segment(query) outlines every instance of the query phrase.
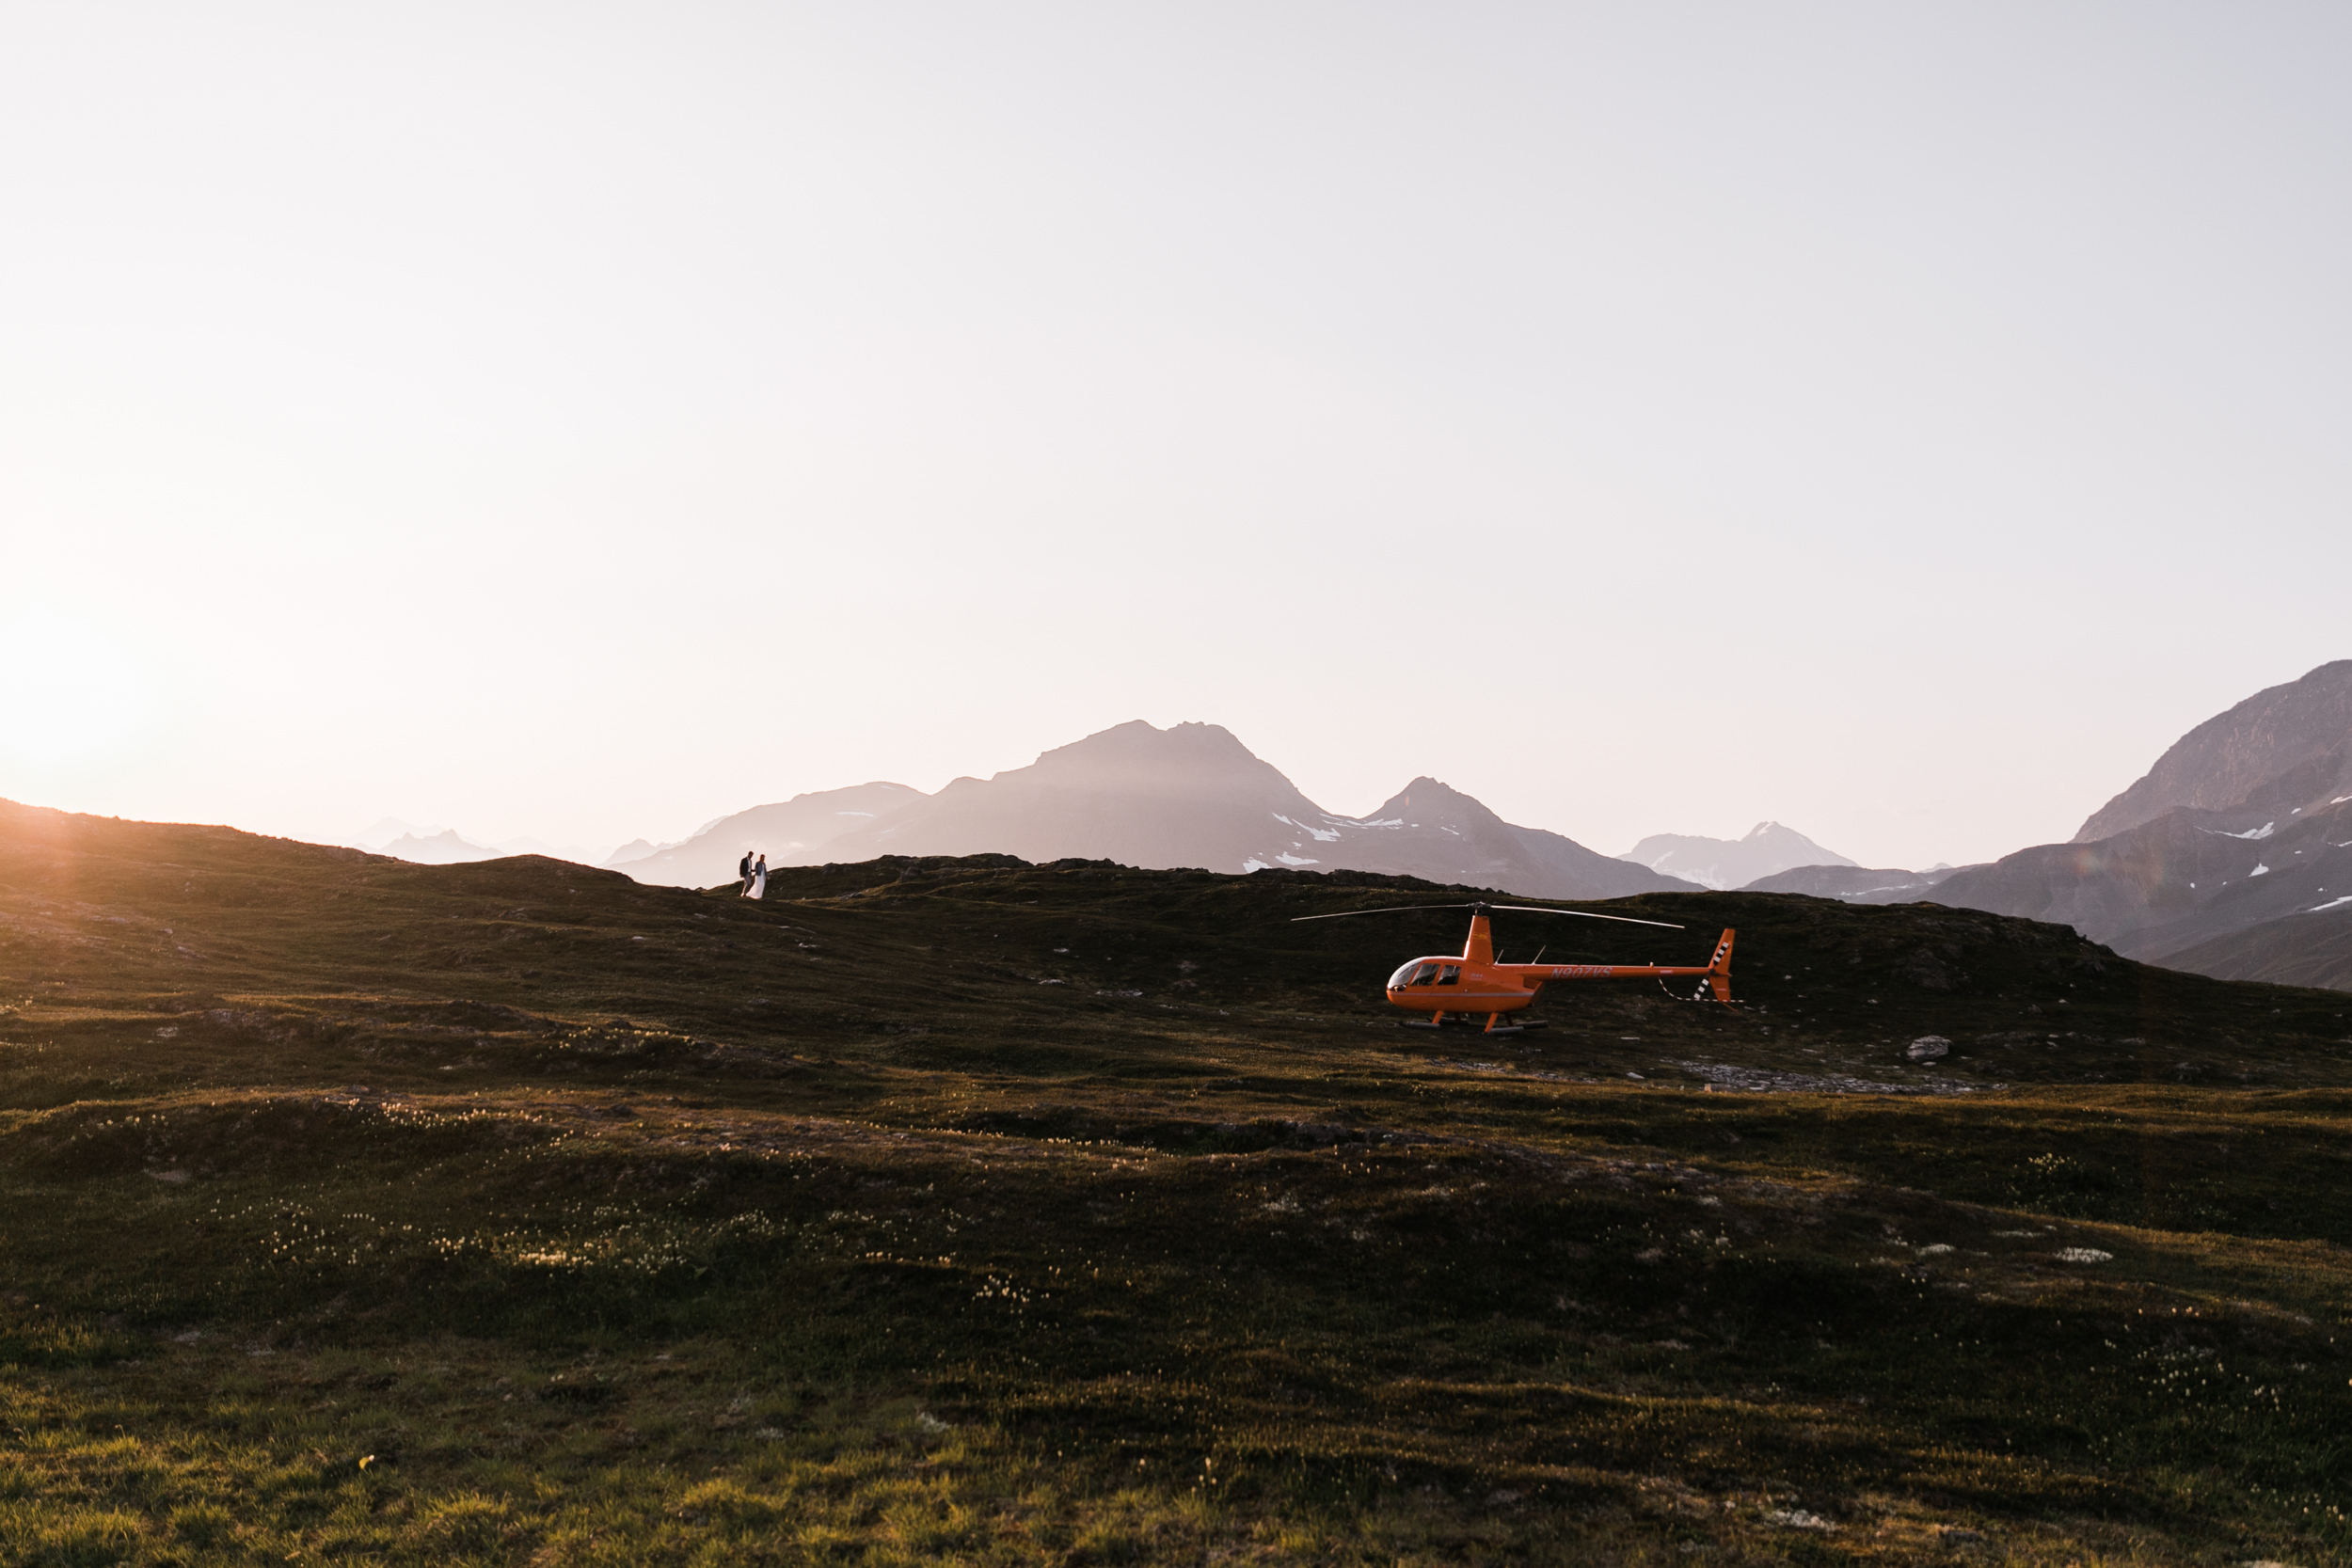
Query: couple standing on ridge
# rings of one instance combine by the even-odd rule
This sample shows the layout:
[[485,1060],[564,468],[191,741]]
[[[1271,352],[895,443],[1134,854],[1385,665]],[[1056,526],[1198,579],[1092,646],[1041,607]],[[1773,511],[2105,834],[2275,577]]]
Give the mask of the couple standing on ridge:
[[754,855],[747,850],[739,866],[741,888],[740,896],[757,900],[763,897],[767,877],[767,866],[764,852],[757,855],[755,863]]

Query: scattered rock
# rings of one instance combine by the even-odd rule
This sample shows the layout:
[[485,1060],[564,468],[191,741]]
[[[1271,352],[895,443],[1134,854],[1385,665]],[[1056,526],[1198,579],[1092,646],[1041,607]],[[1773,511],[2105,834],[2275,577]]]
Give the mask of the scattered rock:
[[1823,1531],[1833,1531],[1839,1528],[1836,1524],[1807,1511],[1799,1509],[1771,1511],[1765,1515],[1766,1523],[1790,1528]]
[[1948,1037],[1933,1035],[1915,1038],[1906,1049],[1906,1055],[1913,1061],[1930,1061],[1941,1059],[1949,1053],[1952,1042]]

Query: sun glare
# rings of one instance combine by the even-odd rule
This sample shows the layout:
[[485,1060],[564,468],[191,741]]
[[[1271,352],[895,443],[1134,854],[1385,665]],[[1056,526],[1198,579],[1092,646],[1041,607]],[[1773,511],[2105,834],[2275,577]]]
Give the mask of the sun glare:
[[108,750],[136,736],[151,707],[151,683],[139,658],[126,646],[86,620],[37,610],[0,621],[0,752],[43,766],[68,763]]

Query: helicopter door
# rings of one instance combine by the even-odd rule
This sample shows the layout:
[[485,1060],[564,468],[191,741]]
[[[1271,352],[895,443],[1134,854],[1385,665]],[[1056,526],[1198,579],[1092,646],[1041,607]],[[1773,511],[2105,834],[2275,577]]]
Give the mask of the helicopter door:
[[1459,984],[1461,969],[1460,964],[1448,964],[1443,966],[1436,983],[1440,986],[1451,986]]
[[1409,983],[1414,986],[1427,986],[1432,984],[1437,978],[1441,966],[1435,963],[1422,963]]

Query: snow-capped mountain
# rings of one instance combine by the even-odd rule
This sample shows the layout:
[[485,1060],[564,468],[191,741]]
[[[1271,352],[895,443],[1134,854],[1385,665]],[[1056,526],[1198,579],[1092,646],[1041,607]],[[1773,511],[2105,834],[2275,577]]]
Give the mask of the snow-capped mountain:
[[1729,840],[1692,835],[1659,834],[1647,837],[1618,858],[1646,866],[1651,870],[1718,890],[1744,887],[1762,878],[1801,866],[1854,866],[1856,863],[1820,846],[1802,833],[1772,821],[1758,822],[1742,839]]

